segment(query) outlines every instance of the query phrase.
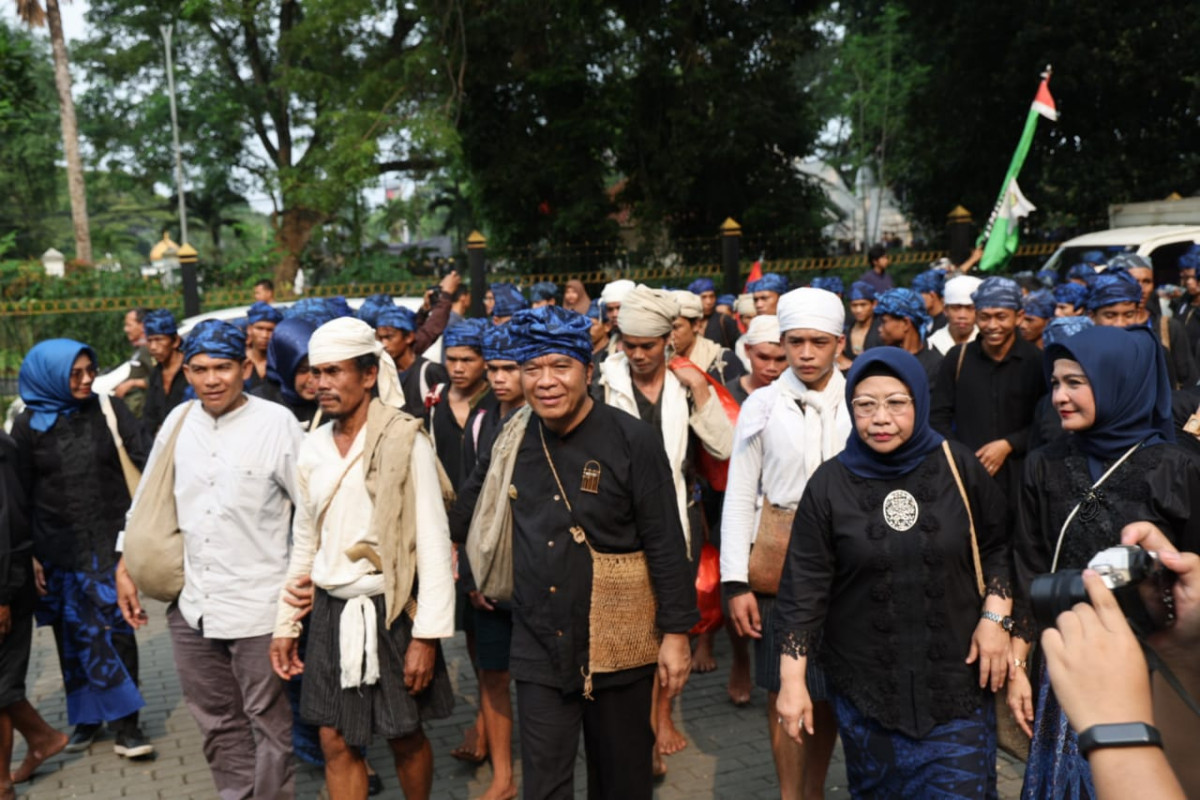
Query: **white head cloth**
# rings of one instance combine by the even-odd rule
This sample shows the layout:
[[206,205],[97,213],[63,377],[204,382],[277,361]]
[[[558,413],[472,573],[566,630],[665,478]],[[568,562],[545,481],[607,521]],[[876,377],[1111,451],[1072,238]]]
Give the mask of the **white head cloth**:
[[974,306],[972,295],[983,281],[977,277],[964,275],[955,277],[946,282],[944,286],[943,301],[946,305],[959,305]]
[[652,289],[644,285],[638,285],[623,299],[620,311],[619,326],[623,336],[644,337],[655,337],[667,335],[671,332],[675,319],[680,316],[679,303],[670,291]]
[[781,334],[779,324],[779,317],[773,315],[755,316],[749,324],[746,332],[741,338],[746,346],[750,346],[762,343],[770,343],[779,344],[781,340]]
[[678,290],[671,292],[678,302],[680,309],[680,316],[690,319],[698,319],[703,316],[703,307],[699,296],[688,290]]
[[633,281],[623,279],[611,282],[605,285],[604,289],[602,290],[600,300],[605,303],[623,303],[627,295],[634,289],[636,285]]
[[379,364],[379,374],[377,382],[380,400],[385,404],[397,408],[404,408],[404,396],[400,386],[398,374],[394,361],[385,351],[382,344],[375,337],[375,332],[368,323],[353,317],[340,317],[324,324],[317,329],[310,338],[308,354],[309,361],[312,366],[352,359],[364,355],[375,355]]
[[752,294],[740,294],[735,301],[734,308],[735,313],[744,318],[750,318],[756,316],[756,311]]
[[813,329],[839,336],[844,334],[845,309],[841,299],[834,293],[821,289],[805,287],[789,291],[780,297],[777,308],[779,327],[782,332],[797,329]]

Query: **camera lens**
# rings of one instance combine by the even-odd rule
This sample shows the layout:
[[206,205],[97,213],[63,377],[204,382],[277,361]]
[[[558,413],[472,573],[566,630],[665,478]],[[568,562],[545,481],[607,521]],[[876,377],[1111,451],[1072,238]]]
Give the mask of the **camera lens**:
[[1035,620],[1040,629],[1053,627],[1059,614],[1070,609],[1078,603],[1089,601],[1082,577],[1082,570],[1063,570],[1056,573],[1039,575],[1032,582],[1030,589],[1030,603]]

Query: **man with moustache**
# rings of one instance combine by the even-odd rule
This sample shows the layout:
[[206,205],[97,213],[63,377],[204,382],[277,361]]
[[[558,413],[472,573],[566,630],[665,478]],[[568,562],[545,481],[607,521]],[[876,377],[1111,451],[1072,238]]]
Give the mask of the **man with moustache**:
[[[454,592],[444,500],[451,493],[420,420],[399,410],[403,401],[395,366],[367,322],[343,317],[320,326],[309,343],[309,358],[322,411],[334,421],[306,437],[298,459],[299,496],[288,580],[291,588],[280,595],[270,652],[273,669],[283,680],[304,673],[299,714],[305,721],[319,726],[330,797],[366,800],[369,777],[362,751],[377,734],[388,740],[400,785],[409,800],[431,796],[434,757],[421,723],[448,716],[454,702],[438,639],[453,636]],[[296,643],[301,623],[290,597],[309,579],[314,587],[305,660],[299,660]]]
[[149,375],[142,416],[144,426],[150,435],[155,434],[168,414],[184,400],[187,383],[183,370],[182,340],[178,334],[175,318],[168,310],[160,308],[147,312],[143,323],[146,337],[146,346],[156,363]]

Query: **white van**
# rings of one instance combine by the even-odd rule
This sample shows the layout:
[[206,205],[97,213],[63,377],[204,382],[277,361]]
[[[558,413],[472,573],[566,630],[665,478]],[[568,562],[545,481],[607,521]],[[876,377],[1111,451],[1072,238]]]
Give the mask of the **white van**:
[[1178,259],[1191,247],[1200,242],[1200,225],[1149,225],[1114,228],[1076,237],[1064,242],[1048,259],[1043,268],[1056,270],[1063,278],[1071,267],[1081,261],[1084,253],[1095,250],[1102,252],[1107,259],[1119,253],[1135,253],[1149,258],[1154,266],[1155,285],[1179,283]]

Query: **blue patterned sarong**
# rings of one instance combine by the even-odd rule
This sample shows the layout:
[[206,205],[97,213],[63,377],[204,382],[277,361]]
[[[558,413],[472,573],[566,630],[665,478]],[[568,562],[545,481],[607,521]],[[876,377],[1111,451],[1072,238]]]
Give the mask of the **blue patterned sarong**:
[[831,697],[845,754],[845,762],[851,797],[878,800],[886,798],[936,800],[952,798],[997,798],[995,710],[989,697],[969,718],[953,720],[936,726],[924,737],[917,739],[883,727],[862,713],[844,696],[831,691]]
[[1032,740],[1021,794],[1022,800],[1040,800],[1047,797],[1056,800],[1085,800],[1096,796],[1089,763],[1079,751],[1077,737],[1051,689],[1048,673],[1043,665]]
[[66,571],[44,563],[48,594],[39,599],[35,614],[39,626],[56,625],[61,629],[60,663],[63,675],[69,723],[73,725],[102,723],[126,717],[144,707],[144,701],[137,687],[113,645],[112,633],[133,635],[133,630],[123,618],[118,607],[114,571]]

